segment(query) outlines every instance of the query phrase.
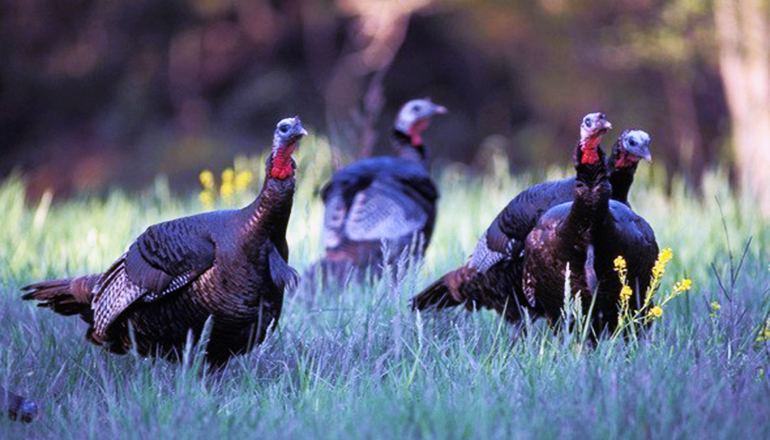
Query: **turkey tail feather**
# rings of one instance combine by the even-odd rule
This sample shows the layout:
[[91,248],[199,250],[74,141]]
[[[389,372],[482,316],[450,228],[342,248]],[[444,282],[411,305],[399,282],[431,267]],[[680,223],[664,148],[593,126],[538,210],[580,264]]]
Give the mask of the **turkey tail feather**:
[[41,301],[38,306],[52,309],[56,313],[67,316],[80,314],[86,322],[92,321],[92,313],[90,301],[91,291],[100,277],[96,275],[89,275],[83,277],[52,280],[29,285],[21,288],[24,293],[21,299]]
[[454,274],[454,272],[450,272],[439,279],[410,300],[410,305],[412,310],[440,309],[458,306],[462,304],[455,299],[450,290],[448,283],[448,278]]

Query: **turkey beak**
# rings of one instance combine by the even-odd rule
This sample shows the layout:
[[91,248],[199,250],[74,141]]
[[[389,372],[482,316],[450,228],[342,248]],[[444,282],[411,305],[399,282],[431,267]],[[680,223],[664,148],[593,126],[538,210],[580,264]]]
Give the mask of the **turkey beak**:
[[606,134],[611,128],[612,130],[612,124],[608,121],[606,119],[601,121],[601,124],[596,132],[596,136],[602,136]]
[[301,123],[299,123],[293,128],[293,132],[291,136],[292,142],[295,142],[299,140],[303,137],[308,135],[308,134],[307,130],[303,127]]
[[448,112],[448,110],[446,108],[446,107],[439,105],[435,105],[433,110],[433,114],[447,114]]
[[303,137],[308,135],[307,131],[300,123],[293,127],[292,132],[288,139],[288,144],[293,145],[292,148],[297,149],[299,145],[298,141]]

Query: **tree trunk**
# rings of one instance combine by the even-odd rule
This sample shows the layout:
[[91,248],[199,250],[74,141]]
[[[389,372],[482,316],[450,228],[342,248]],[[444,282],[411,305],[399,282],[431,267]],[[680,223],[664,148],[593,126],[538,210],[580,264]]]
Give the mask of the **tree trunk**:
[[751,192],[756,196],[765,215],[770,216],[770,30],[768,16],[770,9],[767,0],[715,0],[714,9],[719,55],[720,70],[731,115],[734,149],[743,189]]
[[693,186],[700,197],[701,194],[701,178],[705,162],[703,142],[698,125],[698,118],[694,92],[691,79],[682,77],[682,73],[666,74],[663,79],[665,86],[671,120],[678,152],[679,171],[683,171],[689,181]]

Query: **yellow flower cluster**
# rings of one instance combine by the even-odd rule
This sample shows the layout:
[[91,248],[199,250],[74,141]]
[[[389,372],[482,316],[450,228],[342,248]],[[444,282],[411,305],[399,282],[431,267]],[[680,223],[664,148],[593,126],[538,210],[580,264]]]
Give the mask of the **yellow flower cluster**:
[[627,283],[627,264],[625,259],[621,254],[613,261],[614,269],[618,274],[622,287],[620,293],[620,308],[618,316],[618,322],[619,326],[623,325],[625,321],[625,317],[629,315],[629,301],[633,293],[633,291]]
[[620,295],[621,301],[628,302],[633,293],[631,287],[627,285],[624,285],[621,290]]
[[204,170],[200,173],[199,178],[200,182],[204,189],[199,193],[199,199],[202,205],[207,209],[213,209],[216,197],[215,194],[215,184],[216,186],[214,175],[210,170]]
[[667,266],[673,257],[673,251],[669,248],[665,248],[660,252],[652,270],[651,279],[640,308],[633,311],[629,308],[630,299],[633,295],[633,291],[628,282],[627,278],[628,270],[626,261],[622,256],[618,256],[613,263],[621,283],[618,325],[614,336],[620,335],[629,325],[646,324],[663,316],[664,306],[678,296],[692,289],[692,280],[685,278],[676,282],[668,293],[661,298],[656,299],[656,295]]
[[664,274],[667,265],[673,257],[673,253],[671,248],[664,248],[659,254],[652,271],[653,279],[659,279]]
[[718,302],[715,301],[710,304],[712,310],[716,312],[720,311],[722,307],[721,306],[719,302]]
[[234,183],[235,177],[235,171],[229,168],[223,171],[222,176],[222,183],[220,187],[220,194],[224,201],[231,201],[232,197],[235,192],[235,187]]
[[619,271],[624,270],[627,268],[627,264],[623,256],[619,255],[614,261],[614,270],[617,272],[621,272]]
[[199,195],[199,199],[202,205],[207,209],[213,209],[218,195],[226,203],[232,202],[235,195],[245,192],[249,187],[253,179],[253,174],[247,170],[237,172],[231,168],[228,168],[223,171],[221,176],[222,182],[217,190],[214,174],[209,170],[204,170],[199,174],[199,179],[203,189]]
[[235,180],[235,188],[236,192],[241,192],[247,189],[251,183],[253,179],[253,175],[250,171],[246,170],[237,173]]
[[683,279],[679,281],[673,286],[673,291],[676,293],[682,293],[682,292],[690,290],[692,287],[692,281],[689,279]]
[[213,189],[215,184],[214,175],[210,170],[203,170],[200,174],[199,178],[202,185],[205,189]]
[[663,312],[663,311],[662,307],[658,306],[653,306],[649,311],[649,316],[654,319],[656,318],[660,318],[662,316]]

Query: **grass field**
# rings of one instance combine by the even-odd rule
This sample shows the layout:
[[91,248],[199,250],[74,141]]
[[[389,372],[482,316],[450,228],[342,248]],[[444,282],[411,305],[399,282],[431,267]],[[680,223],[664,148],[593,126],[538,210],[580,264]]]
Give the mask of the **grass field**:
[[[451,167],[438,174],[442,195],[434,240],[421,267],[401,273],[396,283],[383,281],[311,297],[305,285],[286,298],[279,329],[249,355],[237,357],[221,372],[207,372],[193,349],[186,364],[108,354],[84,341],[85,324],[19,300],[19,287],[33,281],[103,271],[145,227],[157,222],[203,210],[196,194],[171,194],[161,178],[141,194],[131,195],[115,190],[104,196],[83,195],[48,206],[25,204],[22,183],[16,177],[0,184],[0,384],[41,403],[42,419],[26,426],[0,417],[0,438],[185,438],[371,438],[436,438],[440,439],[535,438],[693,438],[770,439],[770,342],[762,336],[770,331],[770,250],[770,227],[750,202],[729,192],[726,175],[716,171],[705,176],[703,200],[698,200],[676,179],[666,195],[662,170],[643,164],[631,198],[634,209],[652,224],[661,247],[670,246],[675,254],[662,283],[665,290],[685,275],[693,280],[693,289],[669,305],[647,338],[639,342],[607,341],[588,351],[568,335],[555,336],[541,320],[519,336],[494,313],[457,311],[419,316],[408,311],[407,300],[434,278],[464,262],[482,231],[511,197],[533,182],[565,175],[569,170],[511,177],[500,157],[485,178],[473,178]],[[299,153],[299,184],[288,235],[291,252],[290,263],[301,272],[320,255],[321,203],[315,193],[330,171],[328,145],[310,139]],[[260,183],[262,169],[257,165],[257,180],[247,194],[236,194],[231,206],[247,202]],[[240,168],[252,167],[255,162],[239,161]]]

